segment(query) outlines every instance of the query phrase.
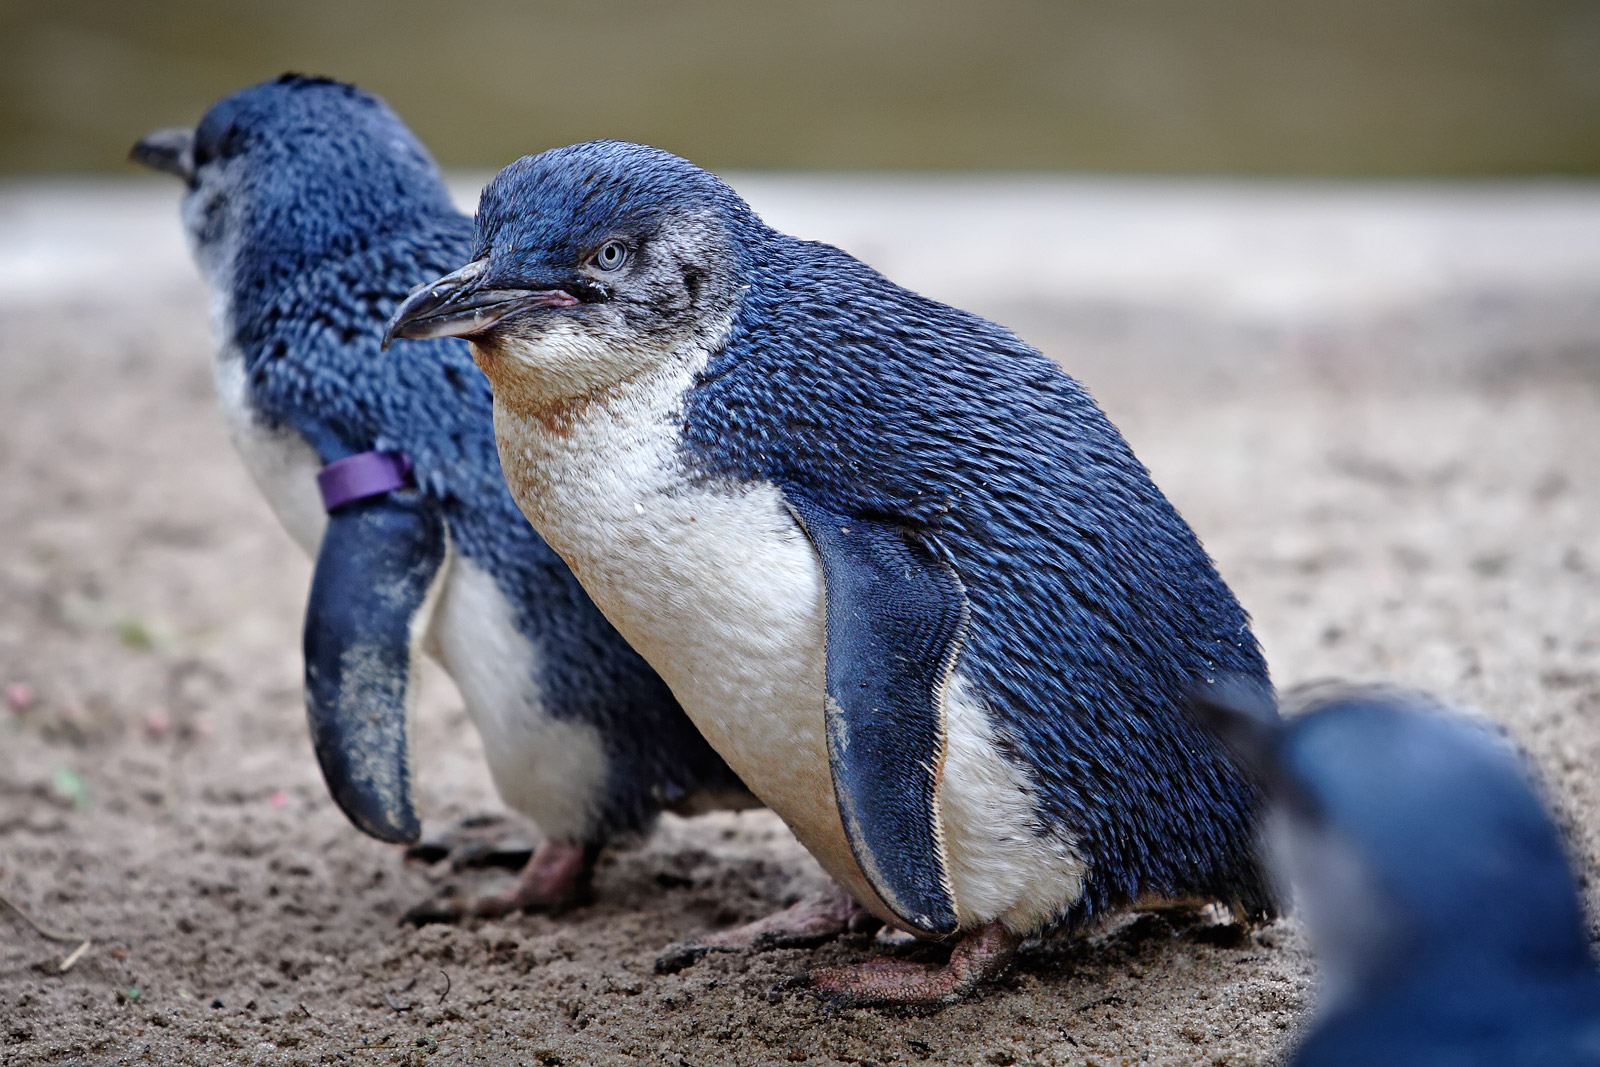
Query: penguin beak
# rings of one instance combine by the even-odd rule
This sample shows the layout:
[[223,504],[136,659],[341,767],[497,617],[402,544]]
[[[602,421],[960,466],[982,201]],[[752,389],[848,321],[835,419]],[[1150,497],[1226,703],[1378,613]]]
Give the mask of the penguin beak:
[[132,147],[128,157],[131,161],[174,176],[188,183],[193,183],[195,175],[193,148],[194,131],[189,128],[180,127],[155,130],[140,140]]
[[395,311],[385,328],[381,346],[385,351],[395,338],[421,339],[451,336],[469,338],[481,337],[509,315],[532,308],[567,308],[582,303],[578,297],[562,288],[537,289],[520,287],[492,288],[486,285],[489,262],[480,258],[433,282],[414,290]]

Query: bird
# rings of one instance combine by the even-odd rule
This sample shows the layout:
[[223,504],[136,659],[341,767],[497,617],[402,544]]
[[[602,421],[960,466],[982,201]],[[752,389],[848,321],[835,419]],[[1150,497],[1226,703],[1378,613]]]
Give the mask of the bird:
[[1572,1067],[1600,1065],[1600,987],[1579,892],[1559,833],[1517,756],[1500,734],[1451,710],[1434,696],[1388,686],[1323,683],[1285,696],[1285,719],[1260,692],[1222,684],[1196,699],[1199,711],[1265,782],[1270,801],[1268,840],[1277,879],[1293,886],[1293,901],[1310,934],[1321,977],[1316,1017],[1289,1060],[1292,1067]]
[[837,932],[863,917],[952,945],[949,964],[927,967],[881,958],[809,973],[816,994],[856,1004],[940,1004],[969,994],[1007,967],[1026,936],[1078,927],[1117,909],[1158,900],[1219,902],[1250,919],[1274,909],[1253,845],[1259,790],[1186,711],[1190,688],[1223,674],[1271,684],[1247,616],[1188,527],[1083,386],[1003,327],[903,289],[841,250],[774,231],[721,179],[670,152],[601,140],[525,156],[500,172],[480,194],[469,261],[409,296],[390,319],[385,338],[466,337],[491,384],[501,466],[525,515],[572,568],[601,609],[661,675],[710,742],[831,875],[845,895],[690,947],[727,948]]
[[544,837],[511,891],[477,902],[480,914],[565,906],[588,896],[595,859],[608,839],[643,831],[663,808],[745,807],[749,793],[689,721],[664,683],[603,617],[563,562],[522,518],[501,474],[493,436],[490,391],[461,340],[417,341],[385,356],[379,349],[385,320],[410,289],[462,259],[472,233],[426,149],[383,101],[351,84],[290,73],[215,102],[196,127],[156,131],[137,143],[131,157],[186,183],[181,213],[191,252],[210,291],[217,389],[230,435],[245,466],[289,534],[316,561],[304,619],[305,694],[314,749],[332,796],[357,827],[382,841],[414,843],[422,832],[413,794],[409,714],[422,655],[430,652],[452,678],[483,743],[490,774],[503,801],[535,822]]

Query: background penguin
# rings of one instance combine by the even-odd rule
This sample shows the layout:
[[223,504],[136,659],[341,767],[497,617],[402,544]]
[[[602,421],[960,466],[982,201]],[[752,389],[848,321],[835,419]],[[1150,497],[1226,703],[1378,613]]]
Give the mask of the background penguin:
[[1600,1065],[1600,987],[1579,897],[1558,833],[1508,746],[1480,725],[1440,714],[1435,705],[1416,695],[1370,688],[1312,691],[1285,724],[1258,693],[1214,694],[1205,707],[1221,734],[1261,771],[1273,799],[1272,849],[1281,876],[1293,884],[1296,909],[1308,926],[1322,970],[1317,1019],[1292,1060],[1294,1067],[1491,1067],[1571,1067]]
[[[811,976],[823,991],[857,1000],[931,1001],[957,996],[1005,964],[1022,936],[1151,899],[1205,898],[1257,917],[1272,909],[1253,851],[1256,791],[1183,708],[1191,688],[1225,672],[1269,684],[1249,623],[1197,541],[1081,386],[1003,328],[901,289],[840,250],[775,233],[717,178],[664,151],[600,141],[524,158],[497,175],[480,199],[470,263],[408,298],[389,325],[392,337],[467,336],[492,384],[501,460],[518,502],[611,619],[662,675],[707,737],[855,900],[875,917],[924,936],[959,939],[948,969],[930,971],[890,960]],[[842,907],[756,924],[762,938],[840,929],[853,915]]]
[[499,794],[547,835],[513,892],[481,903],[485,912],[563,903],[584,889],[598,848],[611,834],[643,828],[662,807],[743,795],[742,787],[681,712],[665,685],[596,610],[566,567],[530,528],[507,493],[492,440],[490,392],[461,341],[418,342],[388,357],[379,352],[383,322],[408,289],[463,260],[471,223],[455,210],[429,154],[383,102],[349,85],[289,75],[221,99],[195,129],[159,130],[136,145],[132,158],[187,182],[182,214],[194,256],[212,292],[216,382],[229,428],[245,464],[290,534],[317,561],[304,624],[307,705],[316,752],[334,799],[358,827],[385,841],[413,842],[420,831],[412,800],[407,713],[420,648],[429,650],[451,675],[479,732]]

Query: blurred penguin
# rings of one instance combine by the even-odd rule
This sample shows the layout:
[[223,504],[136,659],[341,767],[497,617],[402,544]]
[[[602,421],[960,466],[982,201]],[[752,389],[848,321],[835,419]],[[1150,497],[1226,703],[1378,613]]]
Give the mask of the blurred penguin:
[[1282,721],[1259,689],[1242,687],[1209,693],[1200,707],[1230,747],[1259,770],[1272,800],[1270,847],[1278,875],[1293,885],[1296,909],[1309,929],[1322,973],[1317,1017],[1291,1061],[1293,1067],[1575,1067],[1600,1064],[1600,987],[1577,887],[1557,829],[1509,747],[1488,728],[1450,715],[1423,696],[1383,688],[1320,688],[1305,691]]

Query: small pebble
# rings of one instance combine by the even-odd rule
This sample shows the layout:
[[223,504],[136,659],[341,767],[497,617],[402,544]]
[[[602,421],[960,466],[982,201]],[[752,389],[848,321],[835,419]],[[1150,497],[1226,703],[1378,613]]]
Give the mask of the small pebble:
[[143,728],[146,736],[153,740],[162,740],[172,732],[173,724],[171,717],[164,709],[154,708],[146,713],[143,720]]
[[18,682],[10,685],[6,688],[6,703],[12,711],[20,713],[28,710],[36,703],[36,695],[33,689],[25,683]]

